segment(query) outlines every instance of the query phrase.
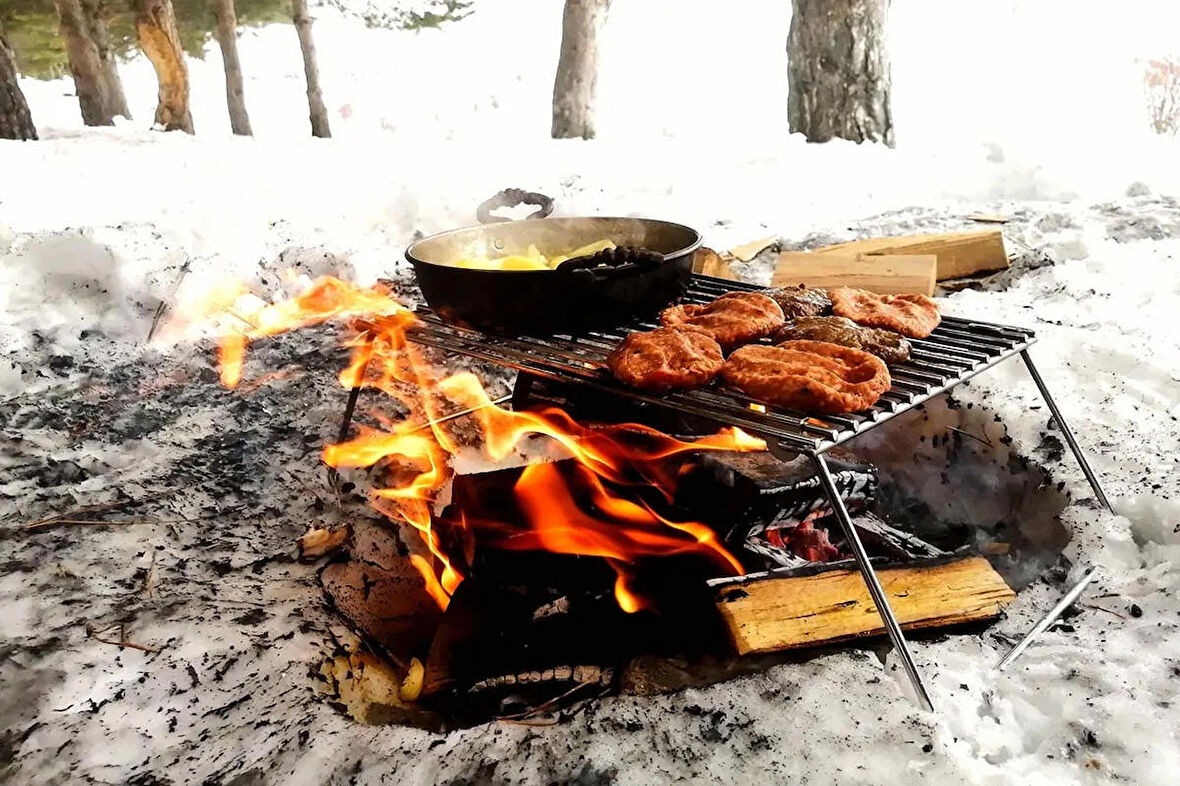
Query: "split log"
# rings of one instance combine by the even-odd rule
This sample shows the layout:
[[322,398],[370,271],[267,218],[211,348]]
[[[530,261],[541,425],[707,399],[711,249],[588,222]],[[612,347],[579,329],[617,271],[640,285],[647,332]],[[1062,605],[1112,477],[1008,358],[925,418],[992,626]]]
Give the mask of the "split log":
[[694,253],[693,268],[694,273],[733,280],[738,278],[731,268],[728,261],[712,249],[701,247]]
[[881,294],[933,294],[935,285],[938,260],[935,255],[913,254],[878,256],[852,251],[848,253],[785,252],[778,255],[772,279],[772,286],[796,286],[801,284],[813,287],[828,288],[847,286],[864,289]]
[[[840,569],[807,576],[772,577],[718,586],[715,602],[739,654],[762,653],[828,644],[885,633],[881,620],[859,572]],[[877,574],[903,630],[930,628],[995,619],[1016,595],[984,558],[970,557],[940,564],[879,569]]]
[[158,77],[158,103],[155,115],[155,123],[166,131],[179,130],[193,134],[193,124],[189,107],[189,84],[187,67],[176,23],[171,0],[135,0],[136,28],[141,48],[153,65]]
[[810,254],[835,255],[864,254],[874,258],[896,255],[934,255],[937,259],[937,280],[958,278],[976,273],[1003,270],[1009,266],[1001,230],[984,230],[975,232],[934,234],[865,239],[813,249]]

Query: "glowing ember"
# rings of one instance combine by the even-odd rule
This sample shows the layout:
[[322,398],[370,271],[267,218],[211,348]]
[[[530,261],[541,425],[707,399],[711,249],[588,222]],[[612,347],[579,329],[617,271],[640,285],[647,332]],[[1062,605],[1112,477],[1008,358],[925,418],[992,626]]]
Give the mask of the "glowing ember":
[[[301,296],[270,304],[235,283],[215,287],[202,302],[184,306],[179,312],[189,328],[211,329],[218,335],[221,382],[231,388],[241,384],[245,352],[251,340],[340,318],[349,319],[357,333],[347,341],[353,356],[338,380],[346,389],[358,385],[381,390],[401,403],[410,413],[404,420],[362,430],[354,439],[324,447],[323,460],[333,468],[383,466],[392,483],[373,492],[373,504],[384,514],[416,529],[434,559],[416,554],[409,558],[423,577],[426,591],[443,608],[463,578],[462,562],[470,553],[454,554],[456,542],[468,545],[457,549],[469,553],[471,537],[497,548],[604,557],[618,575],[614,590],[620,607],[630,613],[649,606],[631,587],[631,567],[637,559],[690,553],[712,561],[720,572],[740,572],[741,566],[704,523],[672,521],[645,504],[619,495],[613,488],[626,487],[654,490],[670,502],[677,482],[664,459],[687,452],[705,450],[737,451],[765,449],[765,442],[734,428],[688,443],[637,423],[592,428],[577,422],[555,407],[535,412],[515,412],[495,406],[478,378],[469,371],[445,376],[425,361],[406,333],[417,319],[382,286],[365,288],[326,276],[313,282]],[[444,421],[452,414],[467,412],[480,426],[483,450],[492,461],[511,456],[523,440],[541,435],[558,443],[577,463],[574,472],[563,474],[552,464],[532,464],[524,470],[514,489],[527,528],[492,522],[461,522],[445,548],[432,516],[437,494],[451,477],[450,459],[461,450]]]

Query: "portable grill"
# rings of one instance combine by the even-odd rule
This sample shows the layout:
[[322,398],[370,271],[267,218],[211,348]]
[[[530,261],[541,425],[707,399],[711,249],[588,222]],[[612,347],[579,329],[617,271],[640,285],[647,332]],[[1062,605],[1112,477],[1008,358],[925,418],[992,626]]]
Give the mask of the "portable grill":
[[[947,316],[927,339],[910,339],[913,349],[909,361],[889,366],[892,386],[873,407],[858,413],[818,416],[764,405],[739,391],[719,386],[656,396],[618,383],[605,369],[605,357],[629,332],[657,328],[653,322],[636,321],[613,330],[540,337],[492,335],[446,323],[424,305],[415,312],[421,321],[407,332],[413,342],[465,355],[518,370],[518,381],[512,398],[515,409],[524,406],[532,383],[538,379],[582,387],[616,397],[742,429],[765,440],[772,453],[783,459],[803,454],[810,457],[892,643],[923,708],[934,709],[914,663],[902,631],[830,473],[824,454],[1019,353],[1099,501],[1109,509],[1109,502],[1027,352],[1036,339],[1034,332],[1024,328]],[[694,274],[685,302],[708,302],[729,291],[757,291],[761,287]],[[341,430],[341,441],[346,437],[360,387],[351,390]]]

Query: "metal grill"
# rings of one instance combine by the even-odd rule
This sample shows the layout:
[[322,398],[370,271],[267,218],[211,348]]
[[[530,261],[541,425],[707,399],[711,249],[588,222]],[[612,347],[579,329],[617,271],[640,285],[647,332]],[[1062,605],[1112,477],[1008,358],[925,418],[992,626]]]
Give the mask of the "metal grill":
[[[874,406],[864,412],[821,416],[767,406],[741,392],[720,385],[657,396],[617,383],[605,368],[605,357],[629,332],[654,329],[655,323],[637,321],[614,330],[572,335],[502,337],[462,328],[442,322],[429,308],[421,307],[417,312],[423,323],[411,330],[410,338],[418,343],[460,353],[556,381],[578,383],[607,393],[740,427],[790,451],[822,453],[951,388],[1015,354],[1021,353],[1036,340],[1032,330],[947,316],[928,339],[911,339],[913,350],[909,362],[889,366],[893,385]],[[756,286],[703,276],[694,276],[686,301],[708,302],[727,292],[758,290]]]
[[[457,327],[444,322],[425,306],[417,311],[421,321],[408,335],[415,342],[517,369],[521,372],[562,383],[581,385],[601,392],[738,427],[764,438],[773,452],[809,455],[887,632],[923,709],[934,708],[913,660],[901,628],[833,480],[823,455],[827,450],[856,437],[1014,355],[1020,354],[1098,499],[1109,509],[1109,502],[1027,351],[1037,339],[1030,329],[946,316],[929,338],[911,340],[913,350],[909,361],[889,366],[893,385],[871,409],[857,413],[821,417],[767,406],[738,391],[717,385],[657,397],[617,383],[605,368],[605,357],[627,333],[655,328],[655,323],[637,321],[614,330],[574,335],[503,337]],[[703,276],[694,276],[686,299],[690,302],[708,302],[727,292],[757,290],[755,286]],[[360,388],[354,388],[348,402],[340,439],[344,440]]]

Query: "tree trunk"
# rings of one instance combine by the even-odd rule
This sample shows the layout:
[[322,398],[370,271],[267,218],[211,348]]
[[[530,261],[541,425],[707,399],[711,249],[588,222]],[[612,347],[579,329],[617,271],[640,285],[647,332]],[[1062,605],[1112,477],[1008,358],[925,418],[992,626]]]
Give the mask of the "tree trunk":
[[84,123],[88,126],[113,125],[113,120],[107,109],[106,86],[101,59],[97,47],[90,37],[88,25],[83,13],[80,0],[54,0],[59,16],[59,32],[66,45],[69,63]]
[[595,137],[594,118],[598,64],[598,34],[606,18],[610,0],[565,0],[560,56],[554,85],[551,136],[555,138],[580,138],[589,139]]
[[237,48],[237,24],[234,0],[212,0],[217,21],[217,36],[222,53],[225,74],[227,101],[232,130],[235,135],[253,135],[244,100],[244,91],[242,73]]
[[304,63],[311,126],[313,137],[327,138],[331,136],[327,112],[321,94],[314,42],[312,36],[312,21],[308,12],[306,0],[292,0],[294,22],[300,42]]
[[105,20],[107,14],[106,0],[81,0],[81,5],[90,38],[96,47],[102,67],[102,74],[105,91],[106,111],[109,117],[120,115],[128,119],[132,117],[127,104]]
[[193,134],[193,126],[189,106],[189,85],[187,68],[177,29],[171,0],[134,0],[134,8],[136,15],[136,28],[141,49],[152,63],[156,71],[159,84],[155,123],[166,131],[179,130]]
[[0,139],[27,140],[36,140],[37,136],[24,96],[19,86],[14,56],[5,39],[0,34]]
[[787,46],[789,58],[789,82],[788,115],[791,132],[803,133],[810,142],[824,142],[837,137],[857,142],[878,141],[892,146],[894,141],[890,104],[890,75],[885,43],[885,28],[888,0],[794,0]]

